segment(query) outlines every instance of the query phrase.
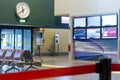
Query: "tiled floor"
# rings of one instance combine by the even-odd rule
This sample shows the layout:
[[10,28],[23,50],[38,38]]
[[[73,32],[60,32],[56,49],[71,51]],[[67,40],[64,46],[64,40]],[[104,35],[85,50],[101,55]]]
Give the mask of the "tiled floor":
[[[97,62],[93,61],[89,61],[75,60],[70,60],[69,61],[68,56],[41,56],[41,58],[43,61],[43,62],[41,67],[38,67],[36,68],[43,69],[58,68],[66,67],[73,66],[85,65],[90,64],[94,64]],[[99,80],[99,74],[93,73],[89,74],[84,74],[80,75],[68,76],[56,77],[52,78],[38,79],[33,79],[36,80]],[[119,72],[115,72],[113,73],[112,74],[112,80],[120,80],[120,72],[118,73]]]

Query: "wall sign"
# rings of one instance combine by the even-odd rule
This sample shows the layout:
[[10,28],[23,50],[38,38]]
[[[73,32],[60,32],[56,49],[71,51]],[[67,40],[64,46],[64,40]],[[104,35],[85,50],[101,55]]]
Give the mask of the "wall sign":
[[36,45],[43,45],[43,32],[36,32]]

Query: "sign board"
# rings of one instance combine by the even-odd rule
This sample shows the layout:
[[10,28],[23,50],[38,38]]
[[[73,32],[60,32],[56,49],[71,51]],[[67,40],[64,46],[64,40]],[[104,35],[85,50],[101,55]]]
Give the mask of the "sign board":
[[43,45],[43,32],[36,32],[36,45]]
[[55,33],[55,44],[59,44],[59,33]]

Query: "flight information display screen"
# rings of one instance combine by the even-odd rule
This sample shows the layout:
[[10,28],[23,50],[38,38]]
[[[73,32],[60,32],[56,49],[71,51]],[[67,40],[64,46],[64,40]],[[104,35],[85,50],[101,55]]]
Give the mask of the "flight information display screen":
[[73,18],[74,27],[73,25],[74,28],[81,27],[86,27],[86,18],[84,17],[77,17]]

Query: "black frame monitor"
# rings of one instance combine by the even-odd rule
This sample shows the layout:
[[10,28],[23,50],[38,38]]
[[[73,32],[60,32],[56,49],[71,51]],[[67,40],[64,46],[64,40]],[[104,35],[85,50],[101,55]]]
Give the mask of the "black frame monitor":
[[84,28],[74,28],[73,33],[73,39],[86,39],[86,29]]
[[87,39],[100,39],[100,28],[87,28]]
[[117,20],[118,22],[117,18],[117,14],[112,14],[108,15],[102,15],[102,26],[117,26]]
[[112,39],[117,38],[117,27],[102,27],[102,39]]
[[100,27],[101,23],[100,24],[101,20],[100,22],[100,16],[90,16],[88,17],[87,18],[87,27]]
[[84,17],[74,17],[73,20],[73,25],[74,23],[73,27],[75,28],[82,27],[86,27],[86,18]]

